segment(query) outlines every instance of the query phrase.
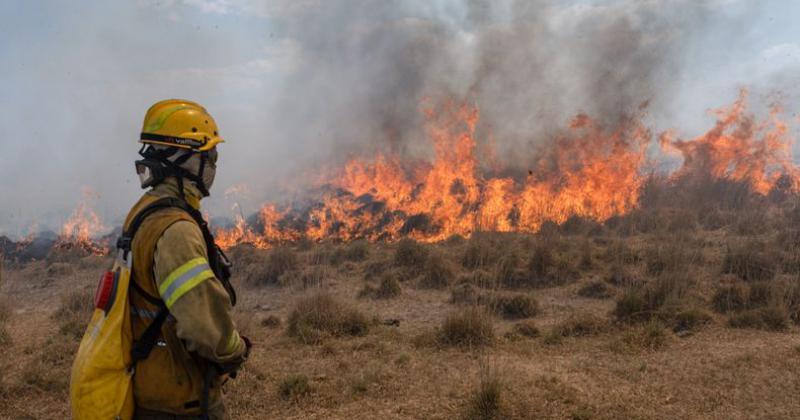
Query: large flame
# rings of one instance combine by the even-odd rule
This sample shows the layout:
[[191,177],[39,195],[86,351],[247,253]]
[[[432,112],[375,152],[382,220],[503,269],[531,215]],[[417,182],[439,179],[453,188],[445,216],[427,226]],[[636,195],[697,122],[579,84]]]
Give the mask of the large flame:
[[711,111],[718,118],[715,126],[706,133],[691,140],[676,139],[669,133],[663,134],[660,140],[665,149],[678,151],[684,159],[683,165],[673,176],[677,178],[695,177],[701,179],[709,178],[716,179],[723,178],[746,183],[755,191],[761,194],[767,194],[775,185],[779,178],[789,179],[792,191],[798,188],[798,169],[793,165],[791,149],[792,143],[787,124],[779,119],[780,107],[776,105],[772,106],[769,120],[758,123],[753,116],[747,114],[747,92],[742,90],[738,99],[732,106]]
[[277,210],[274,205],[265,206],[260,215],[261,231],[257,233],[238,216],[235,228],[217,231],[223,247],[243,242],[266,248],[272,243],[306,237],[313,240],[394,239],[405,236],[424,241],[438,241],[454,235],[468,236],[475,231],[536,231],[546,221],[562,222],[575,215],[601,221],[630,210],[636,205],[643,178],[640,172],[650,134],[636,118],[626,120],[612,130],[604,129],[586,115],[577,115],[567,131],[555,140],[545,156],[538,160],[527,176],[520,179],[487,176],[482,173],[476,154],[475,132],[479,117],[478,107],[449,101],[442,105],[425,107],[426,131],[434,149],[434,160],[429,163],[406,164],[399,156],[380,154],[369,160],[352,158],[329,184],[318,204],[298,214]]
[[[611,128],[600,125],[587,115],[577,115],[566,130],[543,148],[525,178],[493,177],[483,172],[475,150],[488,150],[490,160],[493,154],[486,144],[479,148],[475,136],[479,115],[477,107],[448,101],[439,106],[425,106],[426,132],[433,146],[433,160],[428,163],[411,162],[393,154],[379,154],[370,159],[351,159],[328,184],[316,204],[302,210],[279,210],[272,204],[265,206],[259,214],[258,228],[249,226],[242,217],[237,217],[235,229],[217,231],[224,247],[246,242],[264,248],[276,243],[305,237],[314,240],[393,240],[404,236],[423,241],[438,241],[454,235],[468,236],[476,231],[535,232],[547,221],[562,223],[574,215],[601,222],[615,215],[622,215],[637,207],[646,169],[654,165],[647,157],[647,150],[653,138],[639,114],[623,119]],[[769,120],[759,123],[747,111],[745,91],[731,107],[713,111],[718,121],[707,133],[690,140],[678,139],[670,132],[658,136],[664,151],[681,153],[684,163],[672,176],[673,180],[695,177],[707,180],[727,179],[748,184],[756,193],[767,194],[782,179],[788,179],[789,189],[797,192],[800,179],[791,159],[791,140],[786,124],[779,119],[780,108],[773,107]]]

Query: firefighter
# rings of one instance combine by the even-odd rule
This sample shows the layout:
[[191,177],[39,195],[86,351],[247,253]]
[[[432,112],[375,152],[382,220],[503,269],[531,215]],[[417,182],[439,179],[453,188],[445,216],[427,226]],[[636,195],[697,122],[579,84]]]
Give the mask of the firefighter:
[[132,284],[130,295],[133,338],[146,336],[147,327],[155,322],[163,322],[150,353],[135,365],[133,380],[136,419],[157,419],[226,418],[220,387],[228,378],[233,377],[247,358],[251,346],[249,340],[239,334],[230,315],[235,302],[235,293],[229,282],[229,265],[224,254],[216,245],[200,212],[200,200],[208,195],[215,177],[218,145],[223,142],[215,122],[205,109],[197,103],[183,100],[165,100],[154,104],[146,113],[140,139],[142,160],[135,162],[142,186],[149,189],[130,211],[126,225],[140,212],[164,197],[174,198],[175,206],[160,208],[145,217],[129,245],[133,255]]

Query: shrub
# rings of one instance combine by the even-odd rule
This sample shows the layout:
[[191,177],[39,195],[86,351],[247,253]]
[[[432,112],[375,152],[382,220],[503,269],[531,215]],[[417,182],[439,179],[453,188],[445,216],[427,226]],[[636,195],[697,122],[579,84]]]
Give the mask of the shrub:
[[528,295],[523,293],[512,293],[510,294],[495,294],[490,297],[488,303],[495,312],[508,319],[519,319],[533,317],[538,313],[538,304],[535,299]]
[[251,284],[260,285],[278,285],[281,281],[281,277],[298,267],[298,260],[293,250],[288,247],[283,246],[272,249],[268,254],[264,264],[253,265],[247,279]]
[[440,344],[448,346],[477,347],[488,345],[494,341],[494,327],[490,316],[484,311],[478,308],[473,307],[449,314],[444,320],[437,332],[437,340]]
[[490,420],[503,418],[501,411],[501,398],[503,386],[499,376],[496,372],[490,371],[486,368],[482,368],[478,388],[472,393],[467,404],[467,408],[465,418],[469,420]]
[[4,299],[0,299],[0,325],[1,325],[7,321],[11,316],[12,311],[10,306]]
[[575,268],[569,258],[557,255],[548,244],[540,243],[534,249],[528,263],[528,277],[527,281],[528,285],[535,287],[547,287],[561,285],[575,278],[577,275]]
[[421,268],[428,258],[428,250],[423,246],[412,239],[404,238],[397,243],[394,258],[395,265],[403,267]]
[[766,306],[775,303],[780,303],[783,291],[781,289],[780,285],[774,282],[757,282],[750,285],[748,301],[748,308],[754,308]]
[[522,261],[517,253],[512,252],[499,258],[498,262],[495,269],[496,282],[507,287],[521,287],[528,283],[530,275],[522,266]]
[[474,269],[483,268],[494,265],[498,255],[495,245],[485,235],[475,234],[468,240],[464,253],[461,258],[461,264],[468,269]]
[[629,289],[617,300],[613,315],[619,320],[628,321],[638,320],[646,317],[647,306],[643,296],[636,289]]
[[585,285],[580,288],[577,292],[579,296],[589,298],[602,299],[606,299],[612,296],[612,292],[608,286],[608,285],[601,281],[591,281]]
[[606,277],[606,281],[611,284],[616,286],[633,287],[639,283],[636,278],[632,275],[627,267],[620,263],[614,262],[610,265],[608,276]]
[[625,331],[617,345],[617,349],[630,352],[634,352],[642,350],[646,350],[653,351],[661,349],[667,343],[667,335],[663,324],[657,321],[650,321],[638,327]]
[[370,249],[369,250],[370,244],[365,240],[361,239],[352,242],[342,247],[337,247],[330,256],[330,262],[335,265],[338,265],[345,261],[356,262],[363,261],[368,258]]
[[608,322],[593,315],[588,313],[571,314],[567,319],[554,325],[545,338],[545,344],[555,344],[559,342],[565,337],[582,337],[595,335],[605,331],[608,327]]
[[261,326],[269,328],[275,328],[280,327],[281,323],[282,323],[280,318],[274,315],[270,315],[265,317],[260,322]]
[[455,275],[454,271],[449,261],[444,258],[439,252],[435,253],[431,253],[425,262],[424,267],[420,281],[420,286],[427,288],[433,288],[438,289],[446,287],[451,283]]
[[402,291],[400,284],[391,274],[385,274],[382,276],[381,283],[377,289],[367,284],[359,293],[359,297],[370,297],[376,299],[389,299],[394,298],[400,295]]
[[457,304],[466,304],[473,305],[478,303],[479,297],[479,293],[477,288],[471,284],[467,283],[463,283],[456,286],[452,289],[451,294],[450,303]]
[[616,239],[611,242],[602,255],[602,259],[606,262],[612,264],[618,264],[622,266],[639,262],[640,258],[638,254],[628,246],[628,244],[623,240]]
[[673,324],[673,332],[688,331],[693,331],[712,322],[712,316],[705,310],[698,308],[689,308],[691,309],[684,310],[676,314]]
[[684,273],[673,272],[661,275],[657,279],[643,287],[630,289],[617,301],[614,313],[617,319],[625,321],[637,321],[648,320],[654,317],[664,317],[672,314],[682,305],[684,297],[688,290],[690,283],[688,276]]
[[377,259],[379,260],[374,260],[367,263],[364,268],[364,276],[365,280],[370,280],[378,278],[388,271],[391,265],[391,261],[384,259]]
[[755,242],[751,242],[744,245],[739,245],[729,246],[726,253],[723,264],[723,273],[734,274],[744,281],[762,281],[771,280],[774,276],[776,272],[776,261],[774,257],[763,250],[763,245]]
[[555,264],[555,257],[553,251],[547,246],[541,243],[536,245],[530,258],[528,266],[530,274],[531,275],[537,278],[546,278],[550,273]]
[[540,336],[540,330],[533,322],[528,320],[529,321],[521,321],[515,324],[513,328],[513,331],[523,336],[531,338]]
[[295,401],[311,392],[311,388],[307,376],[300,374],[290,374],[281,379],[278,384],[278,393],[281,399]]
[[61,262],[52,262],[47,268],[46,272],[48,277],[63,277],[71,275],[75,272],[73,264]]
[[370,324],[369,320],[363,313],[336,300],[330,295],[323,293],[319,293],[298,299],[287,318],[287,334],[297,338],[306,343],[314,343],[319,342],[323,335],[342,336],[347,335],[356,336],[365,335],[368,331]]
[[58,322],[60,332],[75,339],[80,339],[82,336],[94,310],[94,295],[93,291],[87,290],[77,290],[62,296],[60,307],[51,315],[52,319]]
[[772,331],[783,331],[788,329],[789,325],[789,316],[786,308],[781,305],[773,305],[756,309],[746,310],[732,315],[729,320],[729,325],[734,328],[745,328],[762,329]]
[[388,299],[393,298],[398,296],[402,293],[402,289],[400,284],[394,276],[388,275],[384,275],[381,280],[379,287],[377,290],[376,297],[380,299]]
[[740,310],[745,308],[748,303],[748,292],[745,286],[738,284],[731,284],[733,285],[723,286],[717,289],[712,299],[712,306],[714,310],[721,313]]
[[646,272],[651,275],[659,275],[666,272],[672,272],[684,268],[691,262],[684,243],[675,239],[671,239],[662,244],[647,248],[644,257],[646,265]]

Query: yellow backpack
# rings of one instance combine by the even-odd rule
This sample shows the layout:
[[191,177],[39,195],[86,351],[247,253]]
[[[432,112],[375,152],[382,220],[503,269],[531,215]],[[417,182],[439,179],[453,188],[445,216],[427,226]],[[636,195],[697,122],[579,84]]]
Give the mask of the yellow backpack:
[[117,243],[117,256],[110,271],[104,274],[95,293],[95,308],[73,363],[70,384],[72,415],[75,420],[91,420],[132,419],[135,407],[133,395],[133,377],[136,363],[146,358],[152,349],[168,313],[166,306],[161,307],[156,317],[139,339],[134,341],[131,323],[129,293],[132,282],[132,260],[131,245],[134,234],[146,217],[156,211],[168,207],[183,207],[173,199],[165,198],[155,202],[136,215]]

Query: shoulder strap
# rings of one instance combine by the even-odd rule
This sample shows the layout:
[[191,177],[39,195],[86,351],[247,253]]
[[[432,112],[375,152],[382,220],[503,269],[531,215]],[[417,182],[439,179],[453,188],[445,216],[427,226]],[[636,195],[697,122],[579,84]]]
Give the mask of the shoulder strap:
[[[131,353],[132,360],[130,369],[134,369],[137,363],[147,358],[155,345],[160,331],[168,315],[168,309],[161,299],[150,295],[137,284],[135,279],[132,274],[129,284],[134,290],[149,302],[159,307],[156,317],[148,326],[140,338],[134,341]],[[159,210],[174,207],[182,208],[179,200],[169,197],[159,199],[136,214],[117,242],[117,248],[123,252],[123,257],[127,259],[130,253],[134,236],[146,218]]]

